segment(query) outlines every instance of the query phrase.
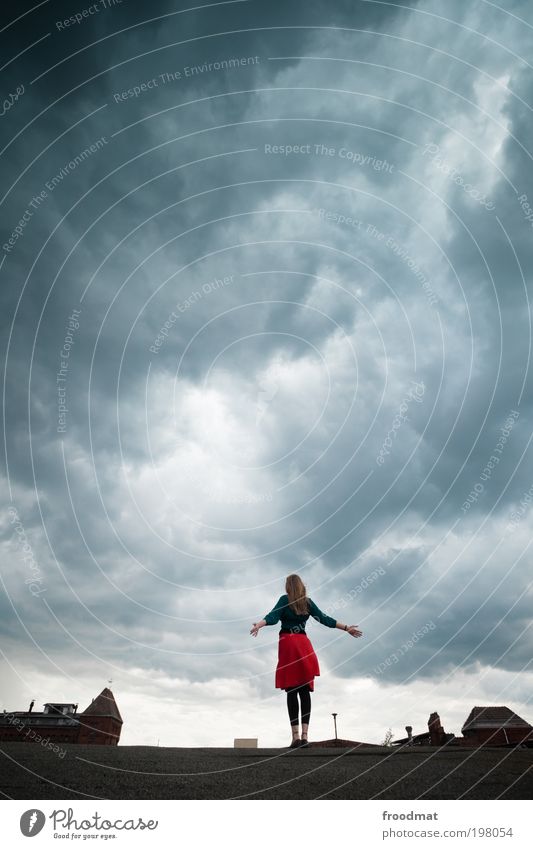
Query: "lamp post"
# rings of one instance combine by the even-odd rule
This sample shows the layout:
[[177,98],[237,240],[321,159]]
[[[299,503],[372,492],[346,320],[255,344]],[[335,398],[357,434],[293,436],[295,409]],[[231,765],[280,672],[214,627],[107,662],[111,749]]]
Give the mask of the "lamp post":
[[338,714],[336,713],[332,713],[333,719],[334,719],[335,737],[336,741],[338,739],[337,734],[337,725],[336,718]]

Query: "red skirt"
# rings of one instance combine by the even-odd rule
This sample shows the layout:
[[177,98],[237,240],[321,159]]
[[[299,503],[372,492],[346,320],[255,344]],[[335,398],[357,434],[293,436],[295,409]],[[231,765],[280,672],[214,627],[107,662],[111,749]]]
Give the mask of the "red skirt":
[[285,689],[308,684],[311,691],[314,691],[314,677],[320,675],[319,663],[311,643],[306,634],[299,633],[297,634],[280,634],[278,649],[278,662],[275,677],[275,688]]

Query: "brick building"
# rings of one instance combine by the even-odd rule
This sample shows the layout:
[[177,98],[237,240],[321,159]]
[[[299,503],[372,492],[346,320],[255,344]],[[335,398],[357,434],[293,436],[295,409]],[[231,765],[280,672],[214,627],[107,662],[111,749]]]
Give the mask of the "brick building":
[[505,706],[489,706],[483,707],[475,706],[470,713],[462,728],[463,737],[456,740],[463,745],[490,745],[494,746],[507,745],[516,745],[529,741],[533,741],[533,727],[518,715]]
[[443,727],[438,712],[433,712],[430,716],[428,722],[428,731],[413,736],[411,726],[406,726],[408,737],[394,741],[392,746],[410,746],[417,745],[441,747],[445,745],[475,747],[484,745],[491,746],[510,746],[524,744],[533,745],[533,727],[506,706],[476,706],[471,711],[461,729],[462,736],[456,736],[452,733],[446,733]]
[[45,703],[43,712],[33,711],[34,701],[30,705],[28,711],[4,712],[0,715],[0,741],[27,742],[48,740],[53,744],[70,743],[108,745],[118,745],[123,722],[112,692],[108,688],[104,688],[85,710],[78,714],[78,705],[73,703]]

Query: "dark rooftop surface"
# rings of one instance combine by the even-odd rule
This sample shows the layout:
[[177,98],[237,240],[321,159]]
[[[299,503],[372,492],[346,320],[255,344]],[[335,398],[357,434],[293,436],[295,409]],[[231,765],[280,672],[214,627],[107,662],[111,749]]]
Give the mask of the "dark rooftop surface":
[[332,749],[324,748],[290,749],[267,749],[119,747],[63,745],[64,758],[37,743],[0,743],[0,791],[3,797],[18,799],[228,799],[315,799],[321,797],[335,799],[528,799],[533,797],[533,749],[488,748],[477,750],[419,748],[415,750],[382,748]]

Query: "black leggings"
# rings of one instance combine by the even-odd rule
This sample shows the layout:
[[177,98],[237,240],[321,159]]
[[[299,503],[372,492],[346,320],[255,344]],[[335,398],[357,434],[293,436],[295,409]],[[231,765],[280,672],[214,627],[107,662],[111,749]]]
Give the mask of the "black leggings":
[[291,726],[298,725],[299,721],[299,710],[298,695],[300,696],[301,710],[301,718],[302,724],[309,724],[311,709],[311,698],[309,684],[305,684],[298,687],[286,689],[287,695],[287,705]]

